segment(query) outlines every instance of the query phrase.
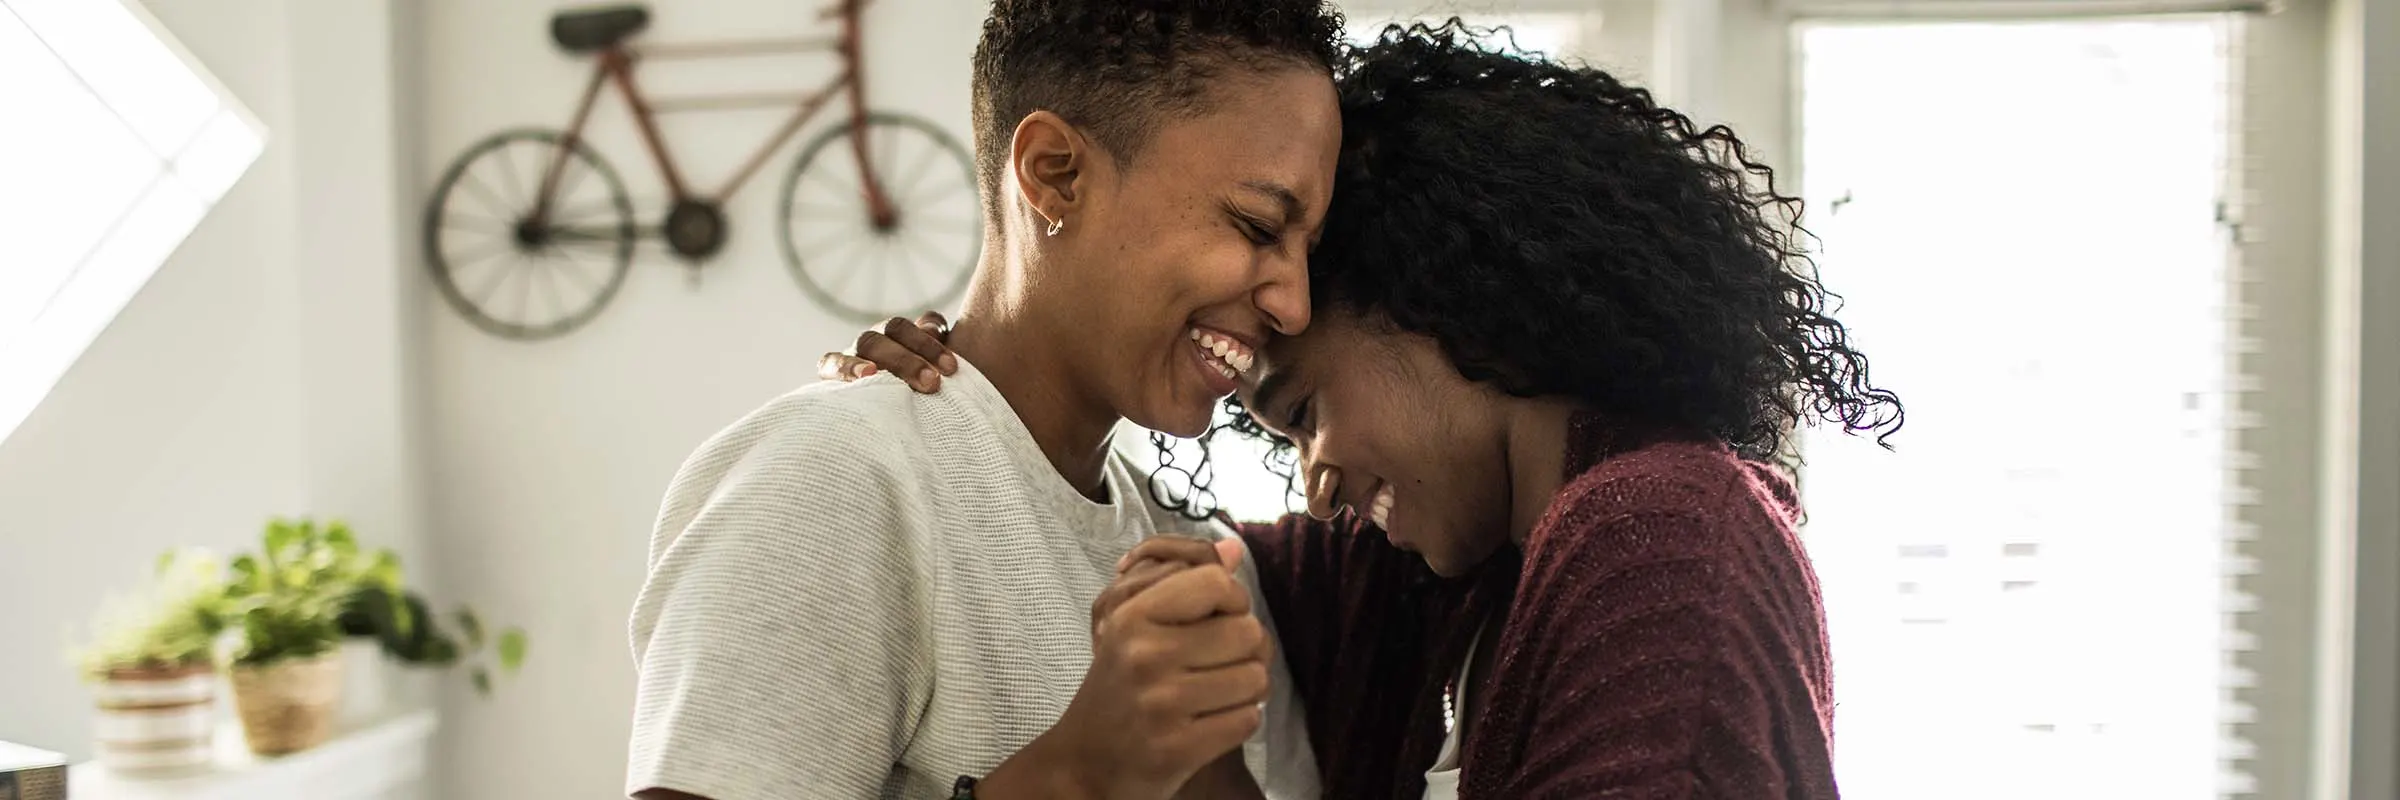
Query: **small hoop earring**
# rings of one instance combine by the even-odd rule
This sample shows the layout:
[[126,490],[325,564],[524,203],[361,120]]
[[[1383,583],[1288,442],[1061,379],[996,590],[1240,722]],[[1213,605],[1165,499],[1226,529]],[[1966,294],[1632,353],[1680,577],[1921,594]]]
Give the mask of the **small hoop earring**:
[[1046,230],[1046,236],[1055,237],[1063,230],[1065,224],[1063,216],[1060,218],[1051,220]]

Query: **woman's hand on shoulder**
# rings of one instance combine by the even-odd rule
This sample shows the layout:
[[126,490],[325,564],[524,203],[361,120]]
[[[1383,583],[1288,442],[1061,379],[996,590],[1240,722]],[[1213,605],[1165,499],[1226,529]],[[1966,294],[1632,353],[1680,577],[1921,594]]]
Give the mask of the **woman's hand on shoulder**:
[[945,345],[950,323],[938,312],[927,311],[914,321],[894,316],[880,326],[863,331],[850,352],[828,352],[820,358],[818,375],[823,380],[856,381],[883,371],[900,378],[918,392],[931,394],[938,390],[941,376],[956,374],[958,357]]

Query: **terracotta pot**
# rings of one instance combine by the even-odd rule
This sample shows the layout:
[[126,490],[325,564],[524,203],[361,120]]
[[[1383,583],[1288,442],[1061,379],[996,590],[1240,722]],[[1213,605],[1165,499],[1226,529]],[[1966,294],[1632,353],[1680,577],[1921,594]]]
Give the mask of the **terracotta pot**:
[[110,770],[132,774],[171,772],[202,766],[211,761],[216,676],[210,664],[111,669],[95,687],[95,750],[98,760]]
[[251,752],[264,756],[281,755],[302,751],[323,743],[331,736],[343,691],[343,660],[338,649],[312,658],[280,661],[264,666],[236,666],[231,670],[234,700]]

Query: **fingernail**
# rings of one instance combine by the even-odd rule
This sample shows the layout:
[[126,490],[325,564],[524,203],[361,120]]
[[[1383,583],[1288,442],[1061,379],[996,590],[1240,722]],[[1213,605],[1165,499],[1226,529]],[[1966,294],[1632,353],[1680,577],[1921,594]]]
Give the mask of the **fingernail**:
[[918,381],[923,388],[930,389],[934,387],[938,380],[938,376],[934,370],[929,369],[921,371],[918,375]]
[[955,374],[957,367],[956,359],[953,355],[945,354],[939,358],[941,370],[945,374]]
[[859,364],[852,369],[854,377],[862,378],[874,374],[878,369],[872,364]]
[[1114,570],[1119,573],[1123,573],[1129,564],[1132,558],[1131,552],[1129,552],[1119,558]]

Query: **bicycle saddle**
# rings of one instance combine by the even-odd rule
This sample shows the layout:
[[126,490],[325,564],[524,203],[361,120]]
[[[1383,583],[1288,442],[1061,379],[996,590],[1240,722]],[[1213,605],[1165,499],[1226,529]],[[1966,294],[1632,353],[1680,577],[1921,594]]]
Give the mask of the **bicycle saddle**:
[[623,5],[558,11],[553,15],[550,27],[553,38],[560,47],[572,53],[580,53],[606,49],[645,29],[649,21],[648,8],[642,5]]

